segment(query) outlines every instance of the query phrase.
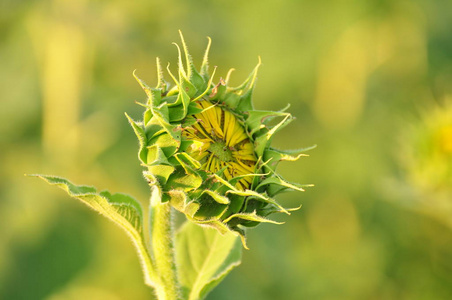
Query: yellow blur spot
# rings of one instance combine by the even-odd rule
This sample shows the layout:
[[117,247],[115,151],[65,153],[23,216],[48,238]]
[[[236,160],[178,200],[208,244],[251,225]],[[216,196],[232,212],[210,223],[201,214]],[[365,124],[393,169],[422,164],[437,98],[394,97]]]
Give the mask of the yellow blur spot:
[[452,153],[452,125],[445,127],[440,131],[440,149],[441,149],[443,153],[451,155]]

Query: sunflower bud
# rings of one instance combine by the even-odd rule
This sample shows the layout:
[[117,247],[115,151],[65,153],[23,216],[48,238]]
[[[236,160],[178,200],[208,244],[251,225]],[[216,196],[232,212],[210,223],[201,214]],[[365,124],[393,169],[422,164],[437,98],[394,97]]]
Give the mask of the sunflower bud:
[[241,237],[245,246],[244,228],[255,226],[263,222],[278,223],[266,218],[270,214],[280,212],[288,214],[292,209],[286,209],[274,200],[274,196],[284,191],[291,190],[303,191],[303,186],[285,181],[276,171],[277,164],[282,160],[293,161],[305,155],[300,153],[306,149],[291,151],[282,151],[269,147],[274,134],[290,123],[294,118],[284,110],[275,112],[255,110],[252,103],[252,95],[260,62],[245,81],[239,87],[230,87],[228,83],[231,70],[225,80],[219,79],[218,83],[214,83],[214,72],[210,75],[208,71],[208,55],[210,47],[210,40],[199,72],[194,66],[183,37],[181,33],[182,51],[176,43],[179,55],[178,60],[178,73],[173,75],[168,67],[168,73],[174,83],[172,86],[165,81],[160,63],[157,58],[158,84],[154,89],[135,76],[147,95],[147,102],[141,105],[145,108],[143,120],[139,122],[129,120],[139,140],[140,146],[138,157],[145,169],[144,176],[151,186],[157,186],[161,194],[162,202],[169,202],[175,209],[185,214],[188,219],[200,225],[213,227],[222,233],[231,231]]

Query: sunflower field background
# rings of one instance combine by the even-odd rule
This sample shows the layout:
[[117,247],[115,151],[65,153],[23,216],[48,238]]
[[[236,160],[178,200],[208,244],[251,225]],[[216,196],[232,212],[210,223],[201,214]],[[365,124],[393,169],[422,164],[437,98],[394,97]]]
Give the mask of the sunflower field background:
[[236,68],[230,83],[240,84],[262,56],[262,62],[254,95],[255,108],[265,110],[278,110],[291,103],[290,111],[297,119],[277,135],[272,145],[284,150],[319,145],[296,163],[281,163],[278,171],[290,181],[316,185],[303,193],[288,193],[279,196],[278,201],[288,207],[304,205],[290,216],[275,216],[283,225],[264,224],[248,232],[248,250],[244,252],[242,263],[206,299],[452,299],[452,28],[452,2],[441,0],[248,1],[205,1],[35,0],[25,1],[3,0],[0,4],[0,299],[152,299],[152,293],[143,283],[138,259],[125,234],[113,225],[61,192],[23,174],[37,173],[62,175],[77,183],[130,194],[146,205],[149,191],[136,158],[137,141],[123,113],[138,119],[142,110],[134,101],[143,101],[143,94],[132,75],[133,70],[150,85],[156,82],[155,57],[159,56],[164,65],[170,61],[175,65],[178,50],[170,44],[178,40],[178,29],[182,30],[196,65],[200,65],[208,36],[212,37],[211,66],[218,66],[216,75],[225,77],[229,68]]

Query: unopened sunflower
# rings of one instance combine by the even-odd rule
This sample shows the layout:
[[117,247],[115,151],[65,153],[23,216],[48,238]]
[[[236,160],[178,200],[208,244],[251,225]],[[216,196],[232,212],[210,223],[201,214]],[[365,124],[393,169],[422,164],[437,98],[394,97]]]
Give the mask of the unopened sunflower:
[[128,118],[140,142],[139,159],[145,168],[144,175],[152,187],[157,186],[163,203],[168,201],[174,208],[186,215],[188,219],[200,225],[213,227],[222,233],[230,231],[241,236],[245,246],[245,227],[253,227],[263,222],[278,223],[266,218],[270,214],[280,212],[288,214],[292,209],[286,209],[273,199],[275,195],[287,190],[303,191],[303,186],[288,182],[275,172],[278,162],[284,160],[294,161],[306,154],[301,154],[305,149],[290,151],[276,150],[270,146],[273,135],[291,122],[294,118],[284,110],[279,112],[255,110],[252,103],[252,95],[260,62],[246,80],[238,87],[228,86],[231,70],[224,80],[220,78],[218,83],[214,83],[215,69],[211,75],[208,71],[208,55],[210,47],[210,40],[199,72],[195,67],[182,35],[181,36],[183,51],[176,45],[179,53],[178,62],[178,73],[173,75],[168,67],[168,73],[174,83],[172,87],[165,81],[160,63],[157,58],[158,84],[154,89],[150,87],[137,77],[136,78],[148,96],[142,122],[137,122]]

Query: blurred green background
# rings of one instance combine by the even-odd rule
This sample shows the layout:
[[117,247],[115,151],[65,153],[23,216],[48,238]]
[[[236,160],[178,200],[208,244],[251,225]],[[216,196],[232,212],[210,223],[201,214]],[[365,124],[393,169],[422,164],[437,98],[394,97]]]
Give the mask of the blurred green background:
[[273,145],[283,149],[319,145],[306,159],[280,165],[280,171],[288,180],[317,185],[305,192],[284,194],[279,199],[285,206],[304,206],[290,216],[275,216],[287,224],[279,226],[265,224],[248,232],[249,251],[244,251],[243,262],[207,299],[452,299],[452,2],[448,0],[379,0],[301,1],[291,0],[207,1],[33,0],[27,1],[1,0],[0,8],[0,299],[152,299],[152,293],[143,283],[140,267],[132,246],[121,230],[64,193],[35,179],[24,177],[24,173],[41,173],[65,176],[74,182],[131,194],[146,204],[149,192],[136,156],[137,141],[122,112],[139,119],[142,109],[133,101],[144,101],[145,95],[132,76],[133,70],[152,86],[156,82],[155,57],[175,63],[177,52],[171,42],[179,41],[177,29],[182,29],[196,64],[200,64],[208,36],[212,37],[211,66],[218,65],[217,73],[224,77],[229,68],[235,67],[231,83],[239,84],[256,64],[258,55],[263,59],[254,99],[257,109],[279,109],[291,102],[290,112],[298,118],[275,138]]

